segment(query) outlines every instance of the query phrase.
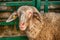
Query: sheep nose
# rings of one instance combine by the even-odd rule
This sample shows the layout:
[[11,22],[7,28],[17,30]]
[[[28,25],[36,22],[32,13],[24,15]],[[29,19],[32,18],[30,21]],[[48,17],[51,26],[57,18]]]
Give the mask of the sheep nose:
[[24,26],[24,23],[21,23],[21,26]]
[[25,23],[20,23],[20,27],[19,25],[21,31],[24,31],[26,28]]
[[22,22],[21,24],[20,22],[20,27],[23,28],[24,28],[24,22]]

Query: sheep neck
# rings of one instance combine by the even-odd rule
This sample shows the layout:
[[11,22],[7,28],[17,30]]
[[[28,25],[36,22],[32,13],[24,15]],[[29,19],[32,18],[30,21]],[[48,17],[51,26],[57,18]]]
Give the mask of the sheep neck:
[[[26,30],[27,36],[32,38],[36,38],[40,32],[42,28],[42,26],[41,22],[38,22],[40,21],[32,18],[30,20],[28,29]],[[33,22],[34,20],[38,23]],[[38,24],[40,25],[37,25]]]

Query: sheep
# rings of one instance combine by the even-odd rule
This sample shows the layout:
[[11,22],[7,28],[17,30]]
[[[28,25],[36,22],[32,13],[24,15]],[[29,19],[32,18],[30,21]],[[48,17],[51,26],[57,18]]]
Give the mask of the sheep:
[[25,31],[26,34],[29,39],[30,40],[60,40],[60,14],[58,12],[57,14],[53,12],[49,12],[45,14],[44,12],[43,14],[38,11],[35,7],[31,6],[22,6],[20,7],[19,7],[17,11],[12,14],[7,20],[6,22],[10,22],[14,20],[18,17],[19,17],[19,27],[21,31]]

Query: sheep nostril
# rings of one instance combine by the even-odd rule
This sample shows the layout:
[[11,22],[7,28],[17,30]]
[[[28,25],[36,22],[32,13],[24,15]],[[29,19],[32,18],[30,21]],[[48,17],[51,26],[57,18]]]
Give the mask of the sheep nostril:
[[24,25],[24,23],[21,24]]
[[24,23],[21,23],[21,27],[24,26]]
[[29,13],[31,13],[30,11]]

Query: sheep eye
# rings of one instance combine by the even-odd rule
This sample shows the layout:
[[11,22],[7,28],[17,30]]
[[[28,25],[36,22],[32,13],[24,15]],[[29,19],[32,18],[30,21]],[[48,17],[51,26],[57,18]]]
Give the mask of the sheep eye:
[[14,19],[18,16],[14,15],[13,18]]

